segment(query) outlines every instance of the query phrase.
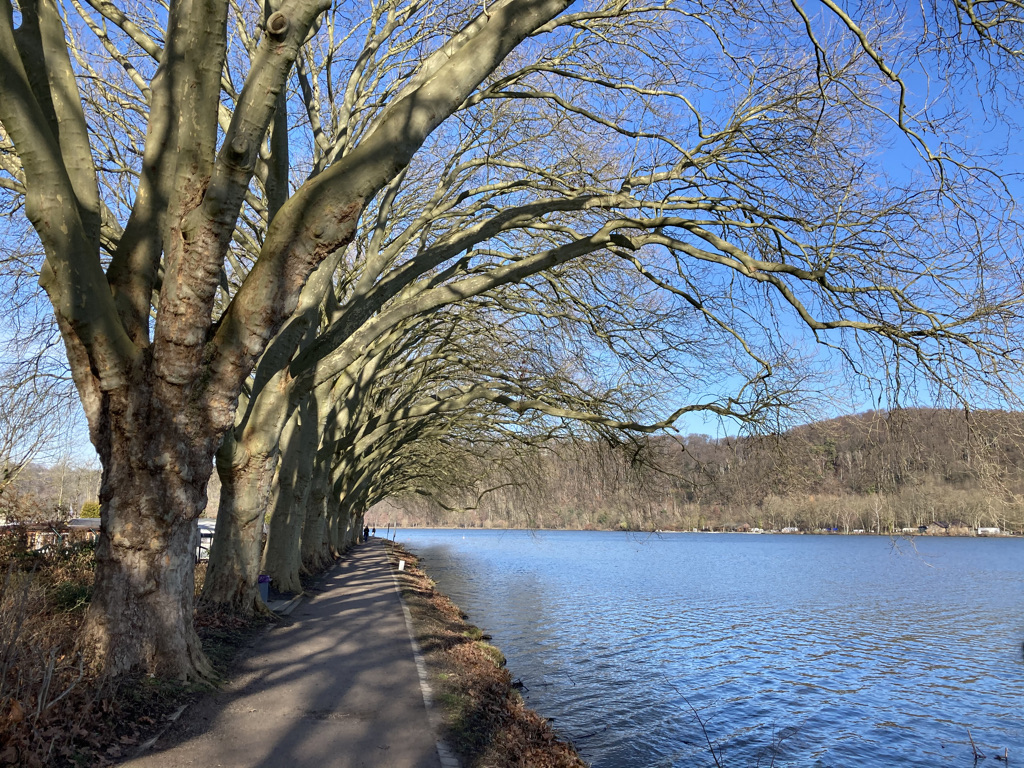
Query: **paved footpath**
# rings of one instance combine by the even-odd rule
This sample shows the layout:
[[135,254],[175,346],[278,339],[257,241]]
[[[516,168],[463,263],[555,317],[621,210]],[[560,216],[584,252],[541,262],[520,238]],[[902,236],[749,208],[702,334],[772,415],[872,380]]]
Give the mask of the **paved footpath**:
[[187,766],[235,768],[441,768],[435,732],[428,717],[403,609],[380,539],[355,548],[322,580],[311,599],[303,600],[290,616],[291,622],[262,634],[229,684],[186,711],[146,754],[122,764],[134,768],[177,768]]

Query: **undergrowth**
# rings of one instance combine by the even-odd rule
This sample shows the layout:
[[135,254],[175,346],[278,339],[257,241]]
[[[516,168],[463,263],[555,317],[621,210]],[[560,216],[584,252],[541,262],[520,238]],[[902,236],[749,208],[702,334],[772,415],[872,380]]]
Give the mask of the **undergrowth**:
[[[192,685],[143,677],[106,680],[96,674],[77,643],[92,594],[95,561],[93,544],[84,541],[67,542],[43,552],[27,551],[24,532],[14,528],[0,532],[0,765],[27,768],[61,768],[110,765],[135,753],[146,739],[164,727],[170,715],[199,693]],[[224,669],[238,647],[262,623],[217,616],[197,616],[197,630],[215,667]],[[197,585],[201,584],[205,565],[197,571]]]
[[16,529],[0,535],[0,693],[0,765],[41,766],[58,758],[75,759],[77,742],[91,737],[87,724],[103,706],[103,691],[91,689],[87,662],[75,645],[91,595],[94,563],[92,544],[78,542],[65,550],[46,552],[26,552],[24,535]]

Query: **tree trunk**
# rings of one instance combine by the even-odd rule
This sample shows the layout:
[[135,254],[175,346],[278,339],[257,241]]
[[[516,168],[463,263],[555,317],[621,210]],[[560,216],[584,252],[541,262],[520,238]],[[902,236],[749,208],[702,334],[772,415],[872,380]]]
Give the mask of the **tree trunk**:
[[301,558],[303,571],[310,574],[318,573],[331,563],[326,518],[323,507],[307,503],[305,507],[306,513],[301,542]]
[[296,480],[296,473],[300,469],[294,457],[298,441],[296,435],[300,428],[298,411],[289,420],[281,435],[281,461],[273,494],[267,541],[262,560],[262,571],[270,576],[275,589],[282,592],[297,593],[301,591],[300,568],[300,540],[304,519],[303,510],[295,508],[293,490]]
[[316,439],[320,437],[319,431],[314,439],[304,445],[310,449],[309,458],[312,470],[310,480],[305,490],[304,502],[305,516],[302,537],[302,566],[307,572],[316,573],[330,565],[333,559],[327,515],[326,500],[328,489],[330,460],[333,454],[333,444],[328,433],[323,436],[325,443],[317,446]]
[[[322,449],[318,454],[318,458],[309,492],[307,504],[310,511],[314,511],[322,520],[322,544],[325,562],[328,563],[340,554],[335,529],[332,523],[328,502],[329,480],[329,468],[325,466]],[[328,452],[325,462],[329,465],[330,457]]]
[[[270,507],[281,442],[291,438],[282,432],[288,421],[294,381],[288,373],[287,362],[296,351],[312,341],[321,303],[331,284],[332,275],[341,257],[341,250],[325,260],[304,287],[296,313],[269,346],[257,369],[251,397],[240,410],[233,429],[228,431],[217,457],[217,468],[222,484],[216,531],[202,597],[203,603],[247,616],[259,608],[257,580],[261,564],[260,545],[264,519]],[[285,476],[289,482],[297,475],[293,473]]]
[[343,540],[344,534],[344,524],[337,509],[337,504],[333,502],[325,496],[324,502],[325,506],[325,512],[327,516],[328,539],[330,550],[335,557],[339,556],[347,550],[347,546]]
[[277,460],[277,453],[249,453],[239,446],[234,437],[233,431],[229,431],[217,456],[217,468],[221,483],[221,489],[216,528],[201,600],[203,605],[244,616],[252,616],[259,608],[258,578],[263,524]]
[[342,482],[337,481],[333,484],[332,491],[334,502],[333,515],[337,521],[336,526],[337,533],[342,549],[346,549],[357,544],[362,531],[362,524],[359,520],[360,516],[356,513],[354,500],[356,493],[347,493],[348,487]]
[[316,521],[316,510],[309,505],[311,488],[316,465],[317,446],[320,435],[320,428],[315,399],[311,397],[305,406],[298,431],[292,438],[294,445],[289,445],[289,461],[293,463],[295,480],[291,488],[290,504],[293,510],[295,523],[301,526],[300,541],[300,569],[303,574],[312,575],[320,572],[327,563],[318,556],[319,544],[323,537],[317,530]]
[[130,393],[116,392],[105,397],[108,419],[92,433],[104,468],[100,493],[102,530],[96,553],[95,587],[83,634],[83,643],[96,652],[96,660],[106,673],[116,675],[142,670],[163,677],[181,679],[209,679],[212,672],[193,627],[195,549],[197,542],[196,518],[206,506],[206,490],[212,467],[212,440],[203,439],[190,413],[175,413],[147,402],[145,387]]

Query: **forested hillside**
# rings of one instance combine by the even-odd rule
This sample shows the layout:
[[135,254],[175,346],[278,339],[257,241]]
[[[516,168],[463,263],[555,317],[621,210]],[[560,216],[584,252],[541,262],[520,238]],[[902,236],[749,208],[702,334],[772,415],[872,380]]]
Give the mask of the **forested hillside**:
[[802,426],[780,435],[718,439],[693,434],[679,440],[660,436],[644,443],[618,446],[590,441],[550,443],[515,457],[481,456],[477,481],[471,488],[453,489],[446,498],[403,497],[375,507],[368,519],[379,524],[492,526],[639,529],[732,529],[744,527],[857,530],[886,532],[938,522],[1019,530],[1024,526],[1024,414],[998,411],[965,412],[933,409],[908,409],[890,413],[875,411]]
[[[406,496],[380,504],[369,515],[369,523],[419,525],[656,529],[731,529],[742,527],[891,531],[937,521],[1020,530],[1024,525],[1024,414],[996,411],[965,412],[910,408],[895,413],[869,412],[803,426],[780,435],[716,439],[701,434],[614,445],[599,441],[552,442],[530,450],[491,449],[462,475],[477,481],[432,497]],[[60,518],[96,497],[99,472],[74,467],[29,465],[2,501],[20,503],[20,515],[10,508],[9,517]]]

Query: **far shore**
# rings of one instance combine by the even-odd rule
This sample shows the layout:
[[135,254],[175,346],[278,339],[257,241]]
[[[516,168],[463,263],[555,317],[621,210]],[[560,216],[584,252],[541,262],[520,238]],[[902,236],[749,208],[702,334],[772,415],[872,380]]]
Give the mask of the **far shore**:
[[[974,533],[931,533],[918,530],[885,532],[878,533],[870,531],[837,531],[815,530],[811,531],[761,530],[702,530],[692,529],[682,530],[660,529],[578,528],[472,526],[458,526],[423,524],[405,524],[390,528],[390,534],[404,530],[486,531],[557,532],[597,532],[647,534],[702,534],[812,536],[860,536],[894,538],[923,537],[930,538],[990,538],[995,539],[1024,537],[1024,532]],[[388,527],[377,527],[377,535],[382,536],[388,532]]]

